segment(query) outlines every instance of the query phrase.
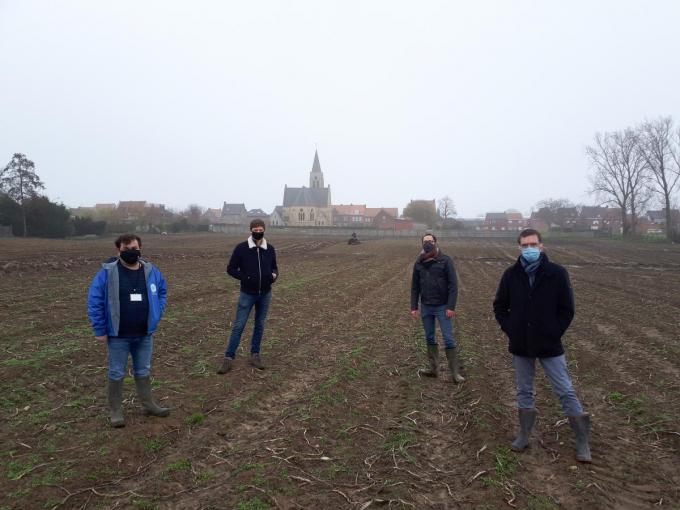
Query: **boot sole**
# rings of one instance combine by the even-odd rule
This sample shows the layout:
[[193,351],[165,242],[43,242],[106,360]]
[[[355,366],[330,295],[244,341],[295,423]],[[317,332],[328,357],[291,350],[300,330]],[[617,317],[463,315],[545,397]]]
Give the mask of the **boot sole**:
[[143,414],[147,416],[163,417],[163,418],[168,416],[170,415],[170,411],[159,413],[154,413],[150,411],[144,409]]

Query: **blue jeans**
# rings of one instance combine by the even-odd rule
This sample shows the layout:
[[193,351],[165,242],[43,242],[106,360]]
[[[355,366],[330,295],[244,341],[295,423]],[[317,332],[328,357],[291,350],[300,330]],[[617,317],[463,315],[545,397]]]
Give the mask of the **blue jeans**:
[[133,370],[134,377],[148,377],[150,374],[151,362],[153,347],[153,337],[150,335],[148,336],[132,338],[112,337],[108,337],[108,350],[109,358],[108,375],[109,379],[116,380],[122,379],[126,375],[127,371],[128,357],[132,356]]
[[[538,358],[552,386],[554,393],[558,396],[565,415],[569,417],[583,415],[583,409],[577,397],[571,381],[566,362],[565,354],[557,357]],[[523,409],[534,409],[534,393],[533,384],[535,373],[535,358],[513,355],[513,363],[515,368],[518,408]]]
[[260,351],[260,347],[264,332],[264,326],[271,299],[271,291],[264,294],[249,294],[241,292],[238,300],[236,318],[232,330],[225,356],[229,358],[234,359],[240,343],[241,337],[252,308],[255,307],[255,320],[251,345],[251,354],[258,354]]
[[428,345],[437,345],[435,338],[435,319],[438,320],[444,342],[447,349],[452,349],[456,347],[454,336],[453,327],[451,319],[446,317],[446,313],[447,305],[435,306],[421,304],[421,317],[425,333],[426,340]]

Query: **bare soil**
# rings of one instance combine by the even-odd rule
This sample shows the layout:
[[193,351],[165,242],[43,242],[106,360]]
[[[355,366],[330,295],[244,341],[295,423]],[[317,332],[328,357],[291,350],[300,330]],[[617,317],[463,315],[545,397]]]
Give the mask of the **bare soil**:
[[156,336],[153,373],[156,397],[173,410],[167,419],[147,417],[140,412],[132,378],[126,384],[126,428],[113,430],[106,423],[106,346],[94,340],[86,316],[86,290],[100,263],[112,254],[112,239],[79,241],[1,239],[0,248],[0,509],[65,508],[235,508],[241,510],[312,508],[353,509],[380,508],[680,508],[680,248],[663,244],[636,244],[610,240],[548,242],[550,259],[568,267],[576,295],[577,315],[564,340],[570,368],[578,393],[593,420],[591,466],[574,460],[572,434],[542,372],[537,379],[539,418],[529,451],[517,455],[507,449],[516,429],[513,374],[506,340],[493,319],[491,304],[501,272],[517,257],[512,240],[458,240],[441,246],[453,258],[461,281],[455,331],[462,350],[466,383],[453,385],[443,359],[438,380],[419,378],[417,370],[425,360],[422,327],[408,316],[411,267],[418,250],[418,241],[368,241],[354,247],[333,239],[279,238],[272,234],[281,267],[263,344],[264,372],[245,363],[251,328],[247,328],[234,371],[226,375],[216,375],[234,316],[238,285],[223,271],[236,238],[217,235],[144,237],[143,254],[160,268],[169,283],[169,307]]

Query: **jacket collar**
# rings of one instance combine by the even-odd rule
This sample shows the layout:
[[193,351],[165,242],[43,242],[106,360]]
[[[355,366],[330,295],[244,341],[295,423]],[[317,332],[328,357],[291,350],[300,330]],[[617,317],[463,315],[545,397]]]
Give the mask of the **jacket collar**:
[[[248,243],[249,248],[254,248],[257,246],[255,242],[252,237],[253,236],[249,236],[247,241]],[[265,250],[267,249],[267,242],[265,238],[263,238],[260,247],[261,248]]]

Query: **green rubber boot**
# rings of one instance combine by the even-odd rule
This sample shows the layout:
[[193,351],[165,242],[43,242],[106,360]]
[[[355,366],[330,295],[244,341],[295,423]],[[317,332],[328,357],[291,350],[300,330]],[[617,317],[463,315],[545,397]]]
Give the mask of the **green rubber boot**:
[[124,378],[117,380],[108,379],[108,401],[110,412],[110,425],[115,428],[125,427],[125,425],[122,407],[123,399],[123,392]]
[[135,378],[136,388],[144,410],[146,414],[159,417],[167,417],[170,413],[170,409],[159,406],[153,399],[151,389],[151,381],[149,376],[143,377]]
[[438,345],[431,345],[427,344],[427,350],[429,366],[428,368],[423,368],[419,369],[419,374],[428,377],[438,377]]

